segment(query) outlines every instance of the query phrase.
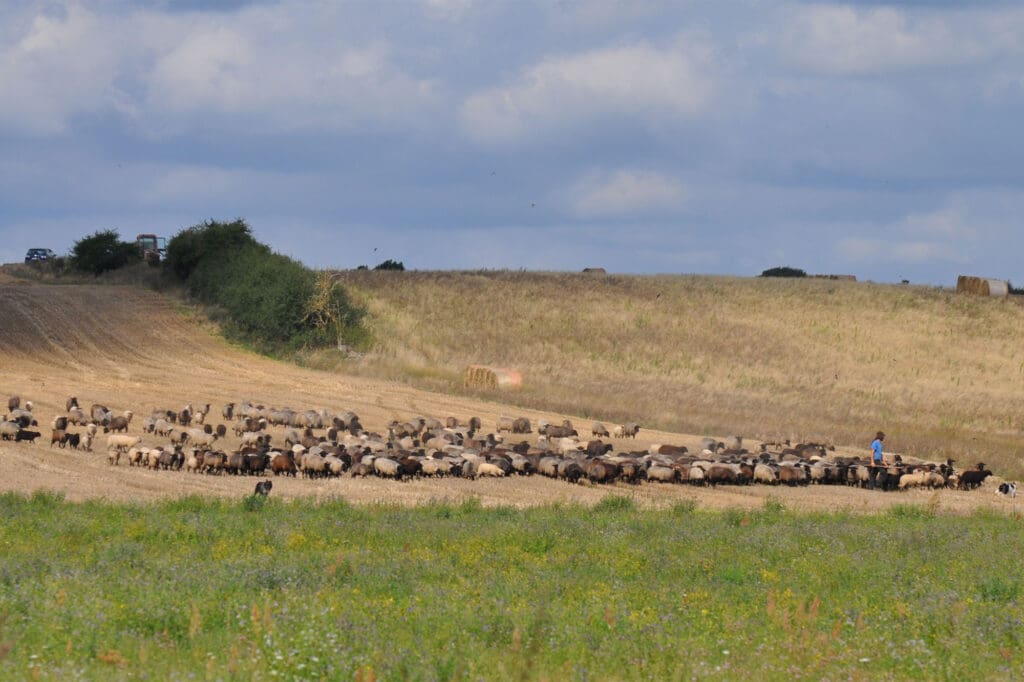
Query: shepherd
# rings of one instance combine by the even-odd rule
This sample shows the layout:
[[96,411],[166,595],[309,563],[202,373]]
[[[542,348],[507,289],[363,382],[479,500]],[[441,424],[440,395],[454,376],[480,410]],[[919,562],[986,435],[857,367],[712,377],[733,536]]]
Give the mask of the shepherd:
[[887,466],[883,451],[883,444],[885,437],[885,433],[879,430],[871,444],[872,452],[872,457],[868,487],[870,489],[874,489],[876,485],[876,478],[883,467]]

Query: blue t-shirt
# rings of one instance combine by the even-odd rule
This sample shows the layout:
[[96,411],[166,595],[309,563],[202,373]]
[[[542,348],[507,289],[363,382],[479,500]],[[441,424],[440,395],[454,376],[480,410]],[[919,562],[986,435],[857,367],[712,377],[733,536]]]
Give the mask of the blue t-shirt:
[[873,460],[876,462],[881,462],[883,459],[883,445],[881,440],[875,439],[871,445],[873,452]]

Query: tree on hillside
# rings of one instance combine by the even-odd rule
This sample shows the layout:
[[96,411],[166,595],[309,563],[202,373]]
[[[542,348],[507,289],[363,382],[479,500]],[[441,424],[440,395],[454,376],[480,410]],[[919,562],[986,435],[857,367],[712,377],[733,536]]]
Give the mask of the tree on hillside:
[[76,241],[72,250],[71,263],[74,269],[96,275],[125,266],[138,256],[136,247],[133,243],[121,241],[118,232],[114,230],[96,231],[93,235]]
[[787,266],[781,266],[768,269],[763,271],[760,276],[763,277],[806,277],[807,275],[804,270]]
[[241,218],[225,223],[211,220],[183,230],[174,235],[168,243],[165,264],[179,279],[186,281],[204,258],[222,260],[236,254],[245,247],[252,246],[261,248],[269,252],[269,248],[257,242],[251,233],[250,227]]

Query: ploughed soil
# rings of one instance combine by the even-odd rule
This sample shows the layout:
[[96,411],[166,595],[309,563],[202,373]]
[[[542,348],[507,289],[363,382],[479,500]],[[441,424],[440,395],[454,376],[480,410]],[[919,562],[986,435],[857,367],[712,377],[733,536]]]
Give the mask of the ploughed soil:
[[[367,430],[383,432],[388,422],[416,417],[481,417],[485,431],[492,429],[499,414],[558,422],[570,418],[583,436],[589,435],[591,419],[517,408],[495,401],[421,391],[396,383],[312,370],[262,357],[227,343],[203,319],[160,294],[132,287],[75,285],[65,286],[22,283],[0,274],[0,410],[12,394],[33,402],[43,436],[34,444],[0,441],[0,491],[57,491],[74,501],[94,499],[137,502],[193,495],[239,498],[252,492],[257,478],[156,471],[108,463],[104,435],[99,432],[92,453],[49,446],[52,417],[64,413],[67,396],[76,396],[84,409],[97,402],[118,413],[130,409],[135,415],[128,433],[143,436],[143,446],[163,445],[163,439],[141,432],[142,419],[157,408],[179,410],[187,404],[212,404],[208,423],[219,424],[224,403],[246,400],[269,406],[356,412]],[[701,508],[759,509],[770,499],[799,510],[874,512],[899,504],[927,505],[941,511],[967,513],[980,507],[1016,512],[1019,502],[995,494],[993,482],[976,491],[913,491],[885,493],[838,486],[778,487],[759,485],[710,488],[652,483],[601,485],[571,484],[538,476],[497,479],[423,479],[399,482],[374,478],[354,479],[347,476],[324,480],[274,478],[273,497],[311,496],[322,500],[341,498],[353,503],[414,504],[433,501],[457,503],[474,497],[485,505],[534,506],[554,503],[592,505],[611,493],[632,497],[641,507],[666,507],[691,499]],[[613,441],[617,450],[642,450],[655,443],[671,443],[699,450],[702,436],[642,430],[636,439]],[[238,447],[238,439],[231,432],[219,447],[228,450]],[[840,451],[836,454],[866,456],[866,451]],[[278,443],[284,429],[270,428]]]

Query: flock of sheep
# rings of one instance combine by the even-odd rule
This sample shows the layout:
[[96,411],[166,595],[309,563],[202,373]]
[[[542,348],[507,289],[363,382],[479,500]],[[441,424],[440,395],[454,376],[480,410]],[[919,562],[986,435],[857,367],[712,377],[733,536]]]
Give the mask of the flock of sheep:
[[[66,413],[52,418],[50,445],[91,451],[101,428],[106,437],[107,456],[112,466],[124,460],[131,466],[209,474],[287,475],[314,478],[347,475],[403,479],[422,476],[496,477],[537,474],[570,482],[684,483],[706,485],[758,483],[772,485],[838,484],[865,487],[872,481],[866,458],[840,457],[820,443],[762,443],[756,452],[747,451],[738,435],[727,444],[706,437],[699,452],[692,453],[684,445],[656,444],[642,450],[617,448],[614,443],[635,438],[641,427],[633,422],[609,429],[599,422],[593,423],[585,440],[568,419],[556,425],[540,419],[535,426],[527,418],[498,417],[494,432],[484,434],[480,418],[418,418],[388,424],[384,433],[366,432],[355,413],[272,408],[248,401],[223,405],[221,425],[208,424],[210,405],[154,410],[141,421],[142,436],[127,434],[134,417],[131,411],[116,412],[96,403],[86,412],[73,396],[66,401]],[[954,470],[954,461],[934,462],[897,458],[893,464],[876,472],[874,487],[889,490],[918,487],[974,489],[992,473],[981,465],[967,471]],[[0,439],[32,442],[41,437],[31,404],[13,395],[8,402],[8,415],[0,425]],[[230,429],[241,440],[238,449],[217,449]],[[166,439],[167,445],[143,446],[143,437]],[[515,438],[537,432],[534,442]],[[82,432],[72,432],[70,426],[82,426]]]

